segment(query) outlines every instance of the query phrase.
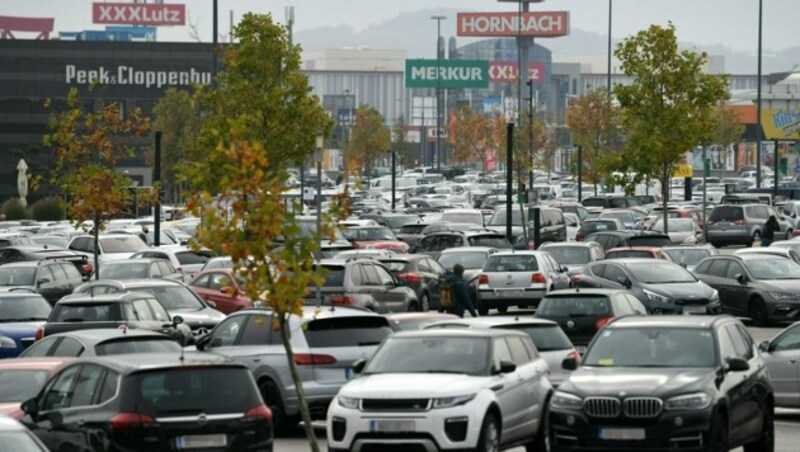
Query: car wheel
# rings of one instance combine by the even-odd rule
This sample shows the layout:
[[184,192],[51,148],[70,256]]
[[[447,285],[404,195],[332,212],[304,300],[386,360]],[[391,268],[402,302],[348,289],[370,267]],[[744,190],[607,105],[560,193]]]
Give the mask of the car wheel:
[[757,246],[761,247],[761,236],[760,232],[757,231],[753,234],[752,241],[748,246],[751,247]]
[[545,403],[541,414],[540,421],[539,430],[533,442],[526,444],[526,452],[549,452],[550,448],[549,425],[549,396],[548,399]]
[[296,428],[298,421],[295,419],[287,416],[284,410],[283,403],[280,392],[275,384],[272,380],[266,380],[258,387],[264,402],[271,410],[273,418],[273,429],[276,436],[285,436],[290,433]]
[[752,321],[755,326],[763,327],[768,325],[768,315],[765,303],[761,298],[755,298],[750,302],[749,309],[749,315]]
[[498,312],[503,314],[507,313],[508,309],[508,307],[506,306],[502,306],[497,308]]
[[495,417],[492,413],[487,413],[482,425],[477,452],[500,452],[500,432],[498,423]]
[[480,304],[477,308],[477,310],[480,316],[484,316],[488,315],[489,311],[489,309],[487,306]]
[[718,413],[715,416],[711,433],[711,443],[710,452],[729,452],[728,437],[728,433],[727,420],[725,416]]
[[759,439],[752,443],[746,444],[744,446],[744,452],[773,452],[775,447],[774,424],[774,409],[772,405],[766,402],[764,409],[762,421],[762,430]]
[[420,305],[421,311],[426,312],[430,311],[430,298],[428,294],[429,293],[423,293],[420,298]]

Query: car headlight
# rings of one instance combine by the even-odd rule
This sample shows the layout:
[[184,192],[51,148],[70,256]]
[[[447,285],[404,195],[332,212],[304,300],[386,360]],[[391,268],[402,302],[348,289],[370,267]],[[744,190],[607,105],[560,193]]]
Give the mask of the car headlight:
[[575,395],[568,393],[560,391],[556,391],[552,397],[550,403],[553,408],[578,410],[582,408],[583,404],[583,399]]
[[648,300],[648,301],[655,302],[667,303],[669,302],[669,298],[665,296],[646,290],[643,290]]
[[5,336],[0,336],[0,348],[4,348],[2,349],[9,348],[17,348],[17,344],[16,343],[12,338]]
[[770,291],[769,293],[774,299],[779,300],[797,300],[798,298],[798,294],[781,292],[774,292]]
[[466,395],[433,399],[432,408],[448,408],[456,406],[463,405],[469,402],[475,398],[476,394]]
[[358,409],[359,399],[357,398],[349,397],[340,395],[336,397],[339,405],[345,408],[354,409]]
[[670,398],[665,401],[664,406],[665,410],[702,410],[708,408],[711,403],[711,397],[705,393],[694,393]]
[[719,301],[719,294],[718,290],[714,289],[713,290],[711,297],[710,295],[710,300],[711,302],[715,302]]

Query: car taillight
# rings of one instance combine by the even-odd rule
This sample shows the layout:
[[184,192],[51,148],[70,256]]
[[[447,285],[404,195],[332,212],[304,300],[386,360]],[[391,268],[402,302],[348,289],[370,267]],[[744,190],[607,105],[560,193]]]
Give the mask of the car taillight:
[[398,279],[402,280],[408,283],[417,283],[421,282],[421,277],[419,274],[411,272],[407,272],[405,273],[399,273],[396,275]]
[[711,220],[707,220],[707,225],[710,225],[708,226],[715,224],[716,221]]
[[113,416],[109,422],[109,423],[112,430],[128,430],[144,426],[155,425],[156,421],[153,417],[136,413],[124,412]]
[[575,275],[571,275],[570,278],[573,283],[577,283],[581,281],[582,278],[580,274],[573,274]]
[[331,304],[336,305],[343,305],[350,306],[354,305],[352,297],[345,295],[334,295],[329,298]]
[[541,273],[533,273],[531,277],[531,282],[541,284],[546,282],[545,276]]
[[576,241],[582,241],[584,239],[584,235],[582,233],[578,232],[577,234],[576,232]]
[[263,419],[263,421],[268,423],[272,421],[272,412],[267,406],[262,404],[262,405],[250,409],[246,411],[243,420],[248,421]]
[[481,274],[479,277],[478,281],[479,285],[485,285],[489,283],[488,275],[484,274]]
[[91,264],[87,263],[81,265],[81,270],[82,270],[84,274],[89,274],[93,272],[93,268]]
[[320,354],[296,353],[294,356],[294,361],[296,365],[312,365],[335,364],[336,360],[333,356]]
[[604,317],[597,320],[596,319],[595,326],[597,330],[599,330],[603,328],[606,325],[613,320],[613,317]]
[[746,220],[742,219],[741,219],[731,222],[735,225],[746,225]]
[[35,341],[37,341],[41,340],[44,336],[44,328],[42,327],[38,327],[35,333]]

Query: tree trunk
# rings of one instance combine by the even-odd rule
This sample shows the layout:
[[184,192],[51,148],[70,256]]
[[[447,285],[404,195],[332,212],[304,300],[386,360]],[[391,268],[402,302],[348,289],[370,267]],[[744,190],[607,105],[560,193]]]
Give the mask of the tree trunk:
[[296,389],[301,416],[304,426],[305,433],[311,450],[311,452],[320,452],[319,446],[314,432],[304,393],[301,379],[294,359],[294,355],[290,340],[289,322],[286,314],[279,317],[279,324],[281,337],[287,356],[291,376]]
[[94,272],[95,280],[99,280],[99,227],[100,227],[98,215],[95,215],[94,219],[93,236],[93,241],[94,243],[93,248],[94,268]]

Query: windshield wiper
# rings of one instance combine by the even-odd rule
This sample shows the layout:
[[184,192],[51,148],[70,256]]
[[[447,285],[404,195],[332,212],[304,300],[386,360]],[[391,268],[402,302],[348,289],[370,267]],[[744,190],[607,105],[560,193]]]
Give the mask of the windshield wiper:
[[381,342],[379,341],[366,341],[362,342],[360,342],[359,341],[358,346],[369,346],[380,345]]

